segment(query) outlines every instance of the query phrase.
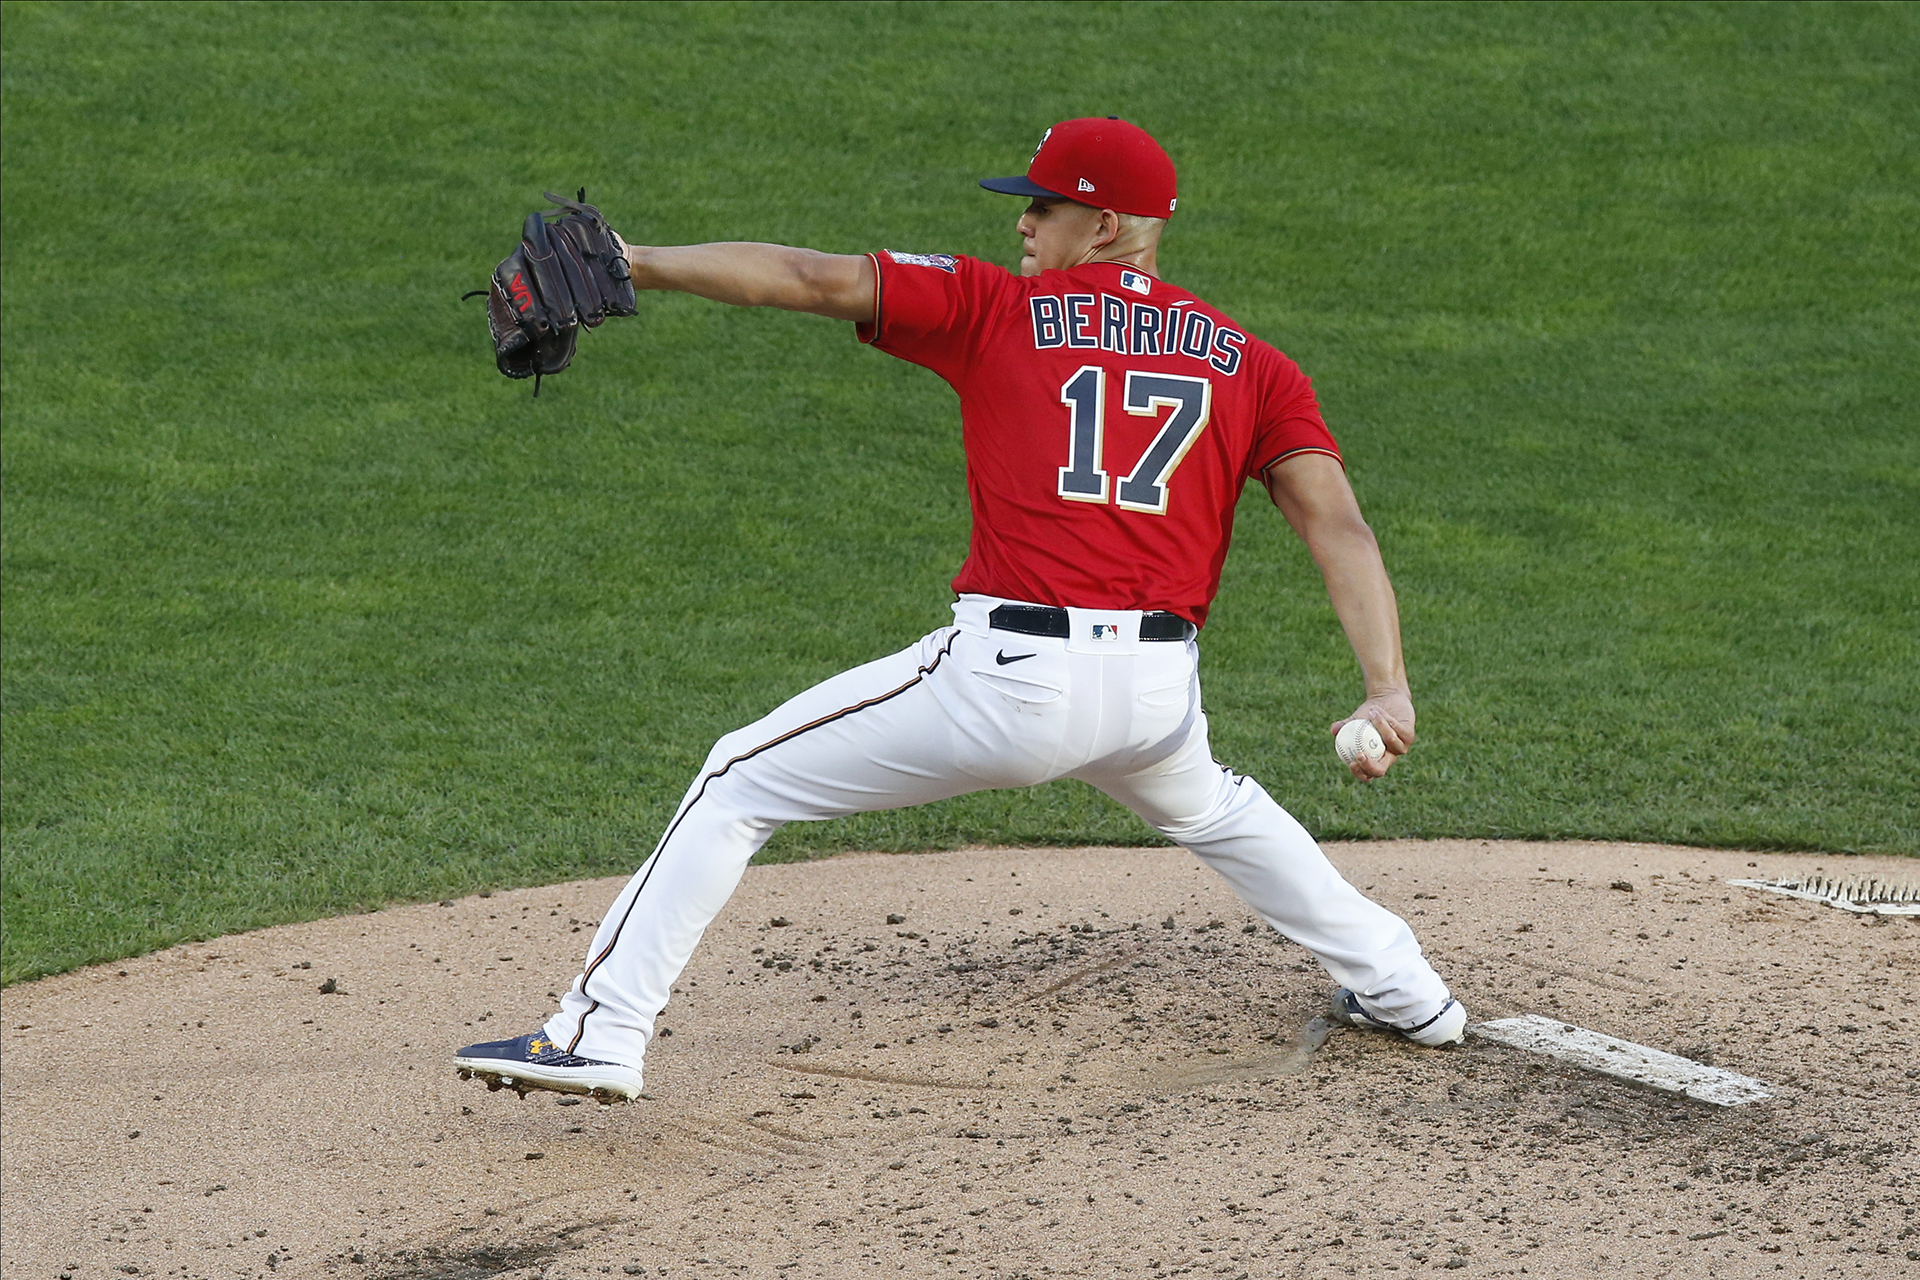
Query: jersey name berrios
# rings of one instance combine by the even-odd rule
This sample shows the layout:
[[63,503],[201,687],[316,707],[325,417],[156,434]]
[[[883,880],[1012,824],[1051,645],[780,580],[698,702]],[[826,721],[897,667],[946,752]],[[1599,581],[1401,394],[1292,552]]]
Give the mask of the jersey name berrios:
[[1059,606],[1173,611],[1201,625],[1218,586],[1238,498],[1247,479],[1296,451],[1338,453],[1307,378],[1290,359],[1193,295],[1122,264],[1100,263],[1026,278],[966,256],[882,252],[872,255],[878,274],[877,322],[859,326],[860,340],[940,374],[960,396],[973,524],[969,556],[953,584],[954,590]]

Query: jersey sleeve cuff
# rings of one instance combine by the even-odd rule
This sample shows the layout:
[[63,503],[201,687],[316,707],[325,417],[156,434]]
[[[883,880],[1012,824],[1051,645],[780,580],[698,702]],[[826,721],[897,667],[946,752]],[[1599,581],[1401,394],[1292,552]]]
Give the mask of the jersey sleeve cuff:
[[1345,469],[1344,459],[1336,449],[1320,446],[1303,446],[1290,449],[1277,455],[1256,470],[1255,474],[1264,479],[1271,468],[1282,462],[1297,455],[1308,453],[1319,453],[1334,458]]
[[879,337],[883,314],[883,304],[885,285],[885,274],[881,267],[880,258],[876,252],[865,255],[874,263],[875,277],[875,291],[874,318],[871,322],[863,323],[856,322],[856,334],[858,341],[864,344],[873,344]]

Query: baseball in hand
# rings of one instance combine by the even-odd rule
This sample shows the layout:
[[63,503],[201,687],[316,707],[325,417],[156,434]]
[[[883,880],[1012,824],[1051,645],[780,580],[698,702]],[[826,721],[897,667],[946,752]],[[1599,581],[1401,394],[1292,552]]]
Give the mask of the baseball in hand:
[[1377,730],[1369,720],[1357,719],[1348,722],[1342,726],[1335,738],[1335,750],[1342,763],[1350,767],[1363,755],[1370,760],[1379,761],[1385,754],[1385,746]]

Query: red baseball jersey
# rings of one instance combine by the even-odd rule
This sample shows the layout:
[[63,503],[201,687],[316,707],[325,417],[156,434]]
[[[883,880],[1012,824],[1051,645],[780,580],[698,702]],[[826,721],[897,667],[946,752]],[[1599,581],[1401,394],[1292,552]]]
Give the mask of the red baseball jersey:
[[1294,452],[1316,451],[1339,457],[1306,375],[1286,356],[1195,296],[1121,263],[1099,263],[1025,278],[968,256],[883,252],[874,254],[879,288],[876,323],[858,326],[861,340],[940,374],[960,396],[973,524],[969,554],[953,589],[1056,606],[1171,611],[1202,625],[1218,584],[1243,483]]

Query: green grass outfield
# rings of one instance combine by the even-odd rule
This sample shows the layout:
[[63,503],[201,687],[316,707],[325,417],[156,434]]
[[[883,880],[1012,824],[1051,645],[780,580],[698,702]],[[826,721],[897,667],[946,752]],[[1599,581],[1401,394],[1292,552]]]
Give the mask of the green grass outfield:
[[[976,190],[975,178],[1019,171],[1048,122],[1118,112],[1158,133],[1183,168],[1182,200],[1162,266],[1295,357],[1314,377],[1401,592],[1422,744],[1384,784],[1359,788],[1336,765],[1324,727],[1358,700],[1357,674],[1309,562],[1261,494],[1249,493],[1203,659],[1217,748],[1325,836],[1595,837],[1828,850],[1920,850],[1920,162],[1920,6],[864,5],[4,5],[0,618],[5,981],[231,930],[488,887],[617,872],[642,859],[712,739],[814,681],[941,626],[968,528],[954,397],[933,375],[856,346],[846,325],[661,296],[595,334],[539,401],[492,371],[477,288],[543,190],[584,186],[636,240],[775,239],[843,252],[889,247],[1014,259],[1016,202]],[[1080,785],[1062,785],[782,832],[769,857],[843,848],[1145,841],[1145,828]]]

